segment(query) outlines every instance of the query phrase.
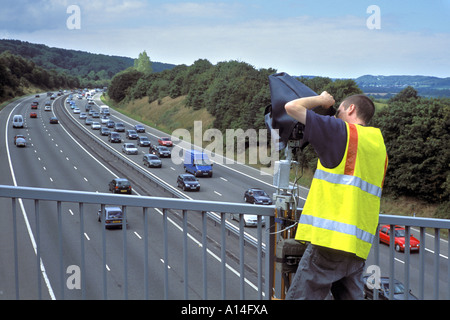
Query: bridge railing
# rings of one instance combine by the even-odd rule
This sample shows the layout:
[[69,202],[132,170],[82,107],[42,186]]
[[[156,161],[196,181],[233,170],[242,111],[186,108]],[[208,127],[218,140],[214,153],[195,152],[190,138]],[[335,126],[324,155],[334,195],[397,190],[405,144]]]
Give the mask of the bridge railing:
[[[10,299],[110,299],[268,299],[273,295],[272,287],[275,277],[273,264],[274,236],[267,227],[275,223],[273,206],[256,206],[250,204],[154,197],[148,197],[26,187],[0,186],[1,218],[3,229],[0,257],[3,261],[1,267],[10,267],[2,273],[10,275],[2,289],[3,298]],[[379,242],[378,231],[366,266],[376,266],[366,270],[373,281],[380,276],[387,276],[389,285],[393,289],[396,280],[402,281],[407,293],[414,287],[414,294],[420,299],[450,299],[450,252],[448,241],[441,239],[442,230],[450,231],[450,220],[380,215],[380,226],[388,225],[392,228],[396,225],[405,227],[407,241],[404,252],[396,253],[393,236],[388,249]],[[129,225],[118,232],[106,231],[104,218],[96,227],[90,222],[97,219],[97,209],[101,210],[108,206],[119,206],[124,214],[124,221],[129,221]],[[32,260],[35,267],[22,265],[31,258],[24,257],[23,222],[34,249]],[[410,253],[408,239],[412,232],[419,232],[420,248],[418,255]],[[257,216],[257,228],[244,228],[244,216],[247,214]],[[76,265],[69,265],[67,246],[76,246]],[[112,263],[120,269],[120,279],[111,280],[110,267]],[[69,203],[71,214],[78,218],[69,225],[64,213]],[[131,246],[134,235],[143,241],[142,250]],[[119,248],[121,252],[115,262],[111,262],[111,247]],[[155,272],[154,251],[159,251],[161,264]],[[139,259],[140,275],[135,275],[134,259]],[[373,293],[375,299],[383,298],[383,292],[374,288]],[[237,225],[229,223],[230,214],[239,217]],[[102,268],[92,266],[92,259],[101,262]],[[386,296],[391,299],[397,298],[391,289]],[[24,268],[29,273],[31,269],[35,276],[24,276]],[[175,264],[177,280],[172,278]],[[181,232],[175,241],[174,230]],[[96,244],[92,246],[90,237],[95,238]],[[114,292],[112,283],[121,289]],[[87,236],[93,229],[96,235]],[[139,224],[139,235],[135,230]],[[180,250],[174,253],[174,246]],[[387,249],[389,258],[385,261]],[[429,243],[432,249],[425,248]]]

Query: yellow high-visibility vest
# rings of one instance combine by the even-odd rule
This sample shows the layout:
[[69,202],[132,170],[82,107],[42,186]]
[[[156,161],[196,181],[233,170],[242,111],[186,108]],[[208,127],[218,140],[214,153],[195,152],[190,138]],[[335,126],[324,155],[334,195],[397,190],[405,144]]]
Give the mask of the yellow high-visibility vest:
[[342,251],[353,253],[362,258],[367,259],[375,234],[378,223],[381,193],[388,162],[384,140],[379,129],[346,123],[347,133],[347,142],[346,149],[343,159],[339,165],[333,169],[325,168],[319,161],[306,202],[301,215],[295,236],[297,240],[307,241],[313,244]]

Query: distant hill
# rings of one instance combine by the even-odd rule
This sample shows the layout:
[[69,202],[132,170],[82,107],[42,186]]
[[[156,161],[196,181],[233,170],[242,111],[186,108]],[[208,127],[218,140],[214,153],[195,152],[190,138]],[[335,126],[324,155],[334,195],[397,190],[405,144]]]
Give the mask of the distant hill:
[[444,78],[417,75],[417,76],[396,75],[394,76],[381,76],[365,75],[354,79],[357,84],[366,94],[370,93],[376,96],[382,96],[389,97],[399,92],[409,86],[414,87],[418,92],[420,96],[429,97],[450,97],[450,77]]
[[[21,56],[32,61],[37,65],[46,69],[50,69],[66,73],[73,76],[79,77],[82,81],[99,82],[110,80],[116,74],[134,65],[134,59],[128,57],[112,56],[101,54],[96,54],[80,51],[49,47],[42,44],[35,44],[18,40],[0,40],[0,52],[9,51],[13,54]],[[152,67],[154,72],[159,72],[168,69],[172,69],[175,65],[157,62],[152,62]]]

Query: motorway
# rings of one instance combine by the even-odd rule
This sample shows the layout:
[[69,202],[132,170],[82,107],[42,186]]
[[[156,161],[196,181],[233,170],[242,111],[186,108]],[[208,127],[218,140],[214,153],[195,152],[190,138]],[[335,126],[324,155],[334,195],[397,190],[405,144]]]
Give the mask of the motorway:
[[[7,152],[1,153],[1,184],[98,192],[108,192],[107,182],[116,177],[126,177],[132,182],[135,195],[169,196],[167,192],[153,183],[147,177],[131,167],[136,167],[156,175],[170,187],[176,189],[176,176],[184,171],[182,165],[174,165],[170,159],[163,159],[163,167],[148,169],[143,166],[141,154],[149,152],[147,147],[138,155],[125,156],[120,150],[122,144],[111,144],[103,137],[83,124],[77,126],[78,116],[74,116],[62,97],[58,98],[53,102],[52,111],[44,111],[43,104],[49,98],[41,96],[39,100],[38,117],[34,119],[29,118],[30,106],[35,97],[27,97],[7,106],[1,114],[2,132],[0,138]],[[63,204],[63,228],[64,232],[63,249],[65,265],[81,265],[80,257],[82,249],[86,256],[85,261],[88,271],[85,277],[87,299],[102,298],[101,230],[96,218],[97,207],[85,204],[83,221],[85,229],[82,248],[79,232],[80,217],[78,205]],[[261,176],[257,170],[241,165],[227,167],[215,164],[213,178],[201,178],[202,191],[183,193],[186,198],[226,201],[242,201],[244,190],[249,187],[262,187],[267,190],[271,180],[270,176]],[[42,298],[57,298],[76,299],[81,298],[80,290],[59,289],[66,276],[61,280],[59,269],[57,220],[55,208],[44,202],[40,206],[39,228],[42,259],[47,278],[42,281],[43,288],[51,286],[51,293]],[[21,298],[32,298],[38,296],[36,290],[36,258],[28,236],[30,232],[36,235],[36,222],[33,214],[35,205],[30,201],[23,201],[23,207],[25,223],[20,219],[20,268]],[[143,230],[141,212],[135,212],[133,207],[127,211],[129,225],[128,230],[128,299],[143,298],[142,275]],[[163,273],[162,222],[161,213],[155,210],[151,216],[149,227],[150,243],[159,244],[151,247],[150,286],[159,289],[150,291],[150,299],[163,299]],[[124,298],[123,279],[122,232],[107,232],[108,252],[108,298]],[[170,299],[183,299],[183,291],[179,288],[184,270],[180,260],[182,256],[180,224],[170,224],[170,247]],[[210,284],[208,298],[220,298],[220,266],[216,258],[211,258],[208,280]],[[237,267],[234,261],[235,268],[230,266],[230,274],[227,278],[227,298],[239,298]],[[198,266],[189,266],[190,299],[201,298],[201,290],[196,272]],[[3,264],[11,263],[11,230],[3,223],[2,242],[6,249],[1,251],[7,258],[1,260]],[[24,129],[14,129],[9,125],[11,114],[22,114],[26,120]],[[201,260],[197,242],[191,241],[189,253],[193,264]],[[15,134],[25,134],[28,144],[26,148],[16,148],[12,142]],[[13,284],[10,273],[1,275],[5,287],[0,289],[5,294],[12,292]],[[249,276],[255,278],[255,251],[246,257],[249,262]],[[146,134],[154,144],[161,133],[147,127]],[[247,298],[257,298],[257,292],[250,283]],[[55,115],[60,119],[60,124],[49,124],[49,118]],[[10,212],[11,203],[1,198],[2,204]],[[82,111],[87,100],[75,100]],[[230,250],[228,263],[233,266],[234,254]],[[236,246],[236,240],[230,239],[226,243],[231,247]],[[126,165],[123,156],[133,161],[132,165]],[[211,237],[211,247],[218,247],[216,240]],[[128,128],[132,127],[129,119],[123,118]],[[112,119],[117,120],[116,116],[122,116],[113,112]],[[255,228],[245,228],[254,234]],[[1,270],[12,270],[2,265]],[[212,222],[208,229],[216,227]]]
[[[36,98],[30,96],[18,100],[4,108],[0,113],[0,145],[3,150],[0,154],[0,184],[98,192],[108,192],[107,182],[116,177],[126,177],[133,183],[134,194],[149,196],[171,196],[167,191],[151,182],[147,175],[151,175],[186,198],[230,202],[243,202],[243,192],[250,187],[260,187],[270,194],[274,192],[271,176],[262,174],[257,170],[241,164],[226,164],[215,162],[213,178],[200,178],[201,192],[184,192],[176,186],[176,175],[184,172],[182,164],[176,164],[170,159],[163,159],[163,168],[147,168],[143,166],[142,155],[148,152],[148,148],[139,148],[139,155],[126,155],[121,152],[121,144],[111,144],[96,131],[87,126],[71,110],[64,97],[59,97],[53,102],[52,111],[44,111],[43,104],[49,99],[43,94],[39,99],[38,117],[34,119],[29,118],[31,102]],[[70,290],[65,285],[67,274],[61,276],[59,267],[58,224],[55,205],[40,203],[39,233],[41,246],[42,263],[45,267],[42,282],[42,299],[79,299],[102,299],[102,264],[101,227],[96,218],[97,206],[84,205],[84,215],[80,221],[80,208],[74,204],[63,204],[63,253],[64,269],[68,266],[85,264],[87,271],[85,275],[86,296],[82,298],[80,290]],[[124,269],[122,243],[122,232],[107,231],[107,291],[108,299],[122,299],[126,290],[130,299],[142,299],[144,290],[142,281],[143,269],[142,213],[130,207],[127,213],[129,224],[127,231],[127,249],[128,288],[124,288]],[[21,285],[20,299],[32,299],[37,297],[36,256],[28,234],[36,234],[36,218],[29,212],[34,212],[34,202],[23,200],[23,218],[18,219],[19,237],[19,276]],[[152,210],[149,226],[149,243],[158,245],[150,245],[150,299],[164,299],[163,285],[164,271],[163,250],[161,242],[162,219],[160,211]],[[11,232],[12,218],[8,214],[0,227],[0,299],[15,297],[11,265],[12,261]],[[180,223],[175,219],[169,226],[171,235],[169,239],[170,285],[169,299],[183,299],[183,292],[180,288],[183,281],[183,274]],[[197,242],[191,240],[189,247],[189,292],[189,299],[198,299],[202,296],[199,276],[195,271],[201,258]],[[229,236],[227,243],[230,267],[227,277],[227,299],[239,299],[237,257],[233,248],[238,246],[236,240]],[[208,276],[208,299],[220,299],[220,266],[217,259],[211,258]],[[257,293],[252,285],[255,281],[255,252],[246,248],[246,266],[248,281],[246,299],[257,299]],[[446,297],[447,269],[447,242],[442,242],[441,247],[440,297]],[[426,297],[430,297],[432,289],[433,258],[431,254],[432,248],[426,250]],[[411,287],[414,292],[418,290],[417,278],[418,254],[411,254]],[[111,109],[111,118],[115,121],[123,121],[129,130],[137,122]],[[25,129],[13,129],[10,123],[13,114],[22,114],[26,120]],[[389,253],[387,246],[380,245],[381,268],[387,273]],[[403,280],[403,253],[396,253],[396,279]],[[16,148],[12,140],[15,134],[26,134],[28,144],[26,148]],[[157,144],[157,138],[166,134],[146,125],[146,134],[153,144]],[[11,212],[11,202],[0,197],[0,204],[6,212]],[[83,112],[86,99],[74,100]],[[212,236],[209,240],[212,247],[219,247],[219,241]],[[49,118],[56,115],[61,124],[49,124]],[[84,239],[80,240],[79,223],[84,223]],[[255,235],[255,228],[245,228],[250,237]],[[301,198],[306,198],[307,190],[302,188]],[[80,261],[81,251],[85,252],[85,261]],[[208,227],[208,231],[216,227],[212,222]],[[427,239],[427,247],[434,242]],[[371,264],[371,254],[366,266]],[[96,103],[101,105],[97,95]],[[227,220],[235,225],[235,221]]]

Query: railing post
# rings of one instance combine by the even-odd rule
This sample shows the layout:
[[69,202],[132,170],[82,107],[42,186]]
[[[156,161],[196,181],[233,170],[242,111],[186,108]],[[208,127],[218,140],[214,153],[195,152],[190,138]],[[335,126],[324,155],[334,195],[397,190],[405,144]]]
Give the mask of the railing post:
[[266,220],[266,233],[265,242],[266,246],[265,255],[265,298],[270,301],[273,294],[274,266],[274,245],[275,236],[273,232],[275,227],[275,219],[272,215],[269,220],[268,226]]
[[439,299],[439,267],[440,247],[440,230],[439,228],[435,228],[435,241],[434,248],[435,252],[434,257],[434,298],[435,300]]
[[17,229],[17,207],[16,198],[12,198],[12,207],[13,223],[14,253],[14,261],[15,279],[16,299],[18,300],[20,296],[19,293],[19,281],[18,254],[18,250]]
[[34,203],[35,205],[35,212],[36,234],[36,247],[37,277],[38,299],[40,300],[42,299],[41,286],[41,280],[42,274],[41,269],[41,265],[40,260],[41,262],[40,241],[40,230],[39,223],[40,219],[39,200],[35,199]]

